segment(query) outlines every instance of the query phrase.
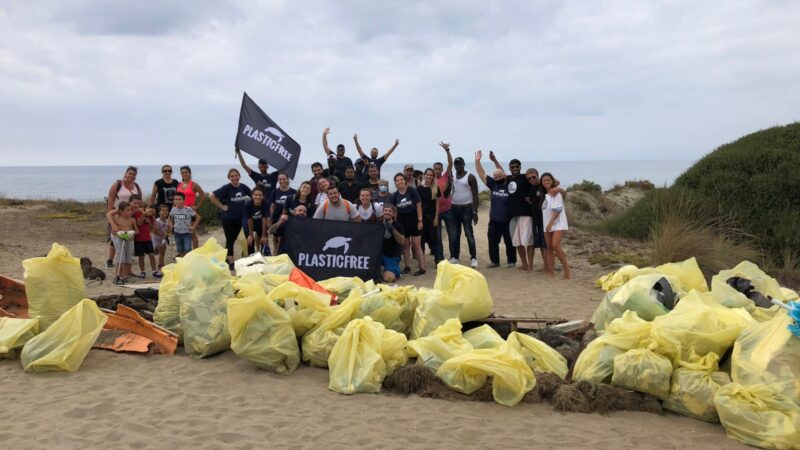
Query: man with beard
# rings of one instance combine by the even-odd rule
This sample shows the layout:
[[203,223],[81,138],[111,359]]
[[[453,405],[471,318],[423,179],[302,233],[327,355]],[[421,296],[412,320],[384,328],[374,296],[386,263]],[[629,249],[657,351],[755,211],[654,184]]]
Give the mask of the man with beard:
[[460,249],[460,237],[462,226],[467,239],[470,256],[470,267],[477,268],[476,248],[472,225],[478,225],[478,208],[479,204],[477,178],[465,170],[465,162],[462,157],[458,157],[453,161],[456,171],[453,181],[451,216],[455,225],[455,235],[450,236],[451,263],[455,264],[459,263]]
[[[349,157],[345,156],[345,146],[342,144],[338,144],[335,155],[336,159],[334,165],[334,175],[341,180],[345,178],[345,170],[348,168],[353,168],[354,166],[352,161]],[[330,128],[325,128],[323,132],[322,141],[324,151],[330,157],[333,153],[328,145],[327,136],[330,132]]]
[[370,157],[366,156],[361,147],[358,140],[358,135],[354,134],[353,138],[355,143],[356,149],[362,160],[364,160],[366,166],[374,164],[378,170],[378,178],[380,178],[380,171],[382,166],[388,158],[395,150],[399,144],[399,139],[396,139],[394,143],[383,156],[378,157],[378,149],[374,146],[370,151]]
[[240,149],[236,148],[236,154],[243,169],[253,181],[256,186],[263,186],[265,198],[268,198],[277,185],[279,172],[277,170],[271,173],[268,172],[268,164],[265,160],[261,159],[258,160],[258,172],[253,171],[246,163]]
[[[512,244],[516,247],[520,262],[519,270],[532,272],[534,252],[534,242],[533,238],[534,230],[533,219],[534,213],[530,198],[532,187],[525,175],[521,173],[521,162],[517,159],[512,159],[509,164],[510,173],[507,177],[508,189],[508,200],[509,228]],[[490,151],[490,159],[497,169],[503,170],[494,153]]]
[[352,203],[357,203],[358,201],[360,190],[362,186],[355,180],[355,173],[353,168],[347,168],[345,171],[344,181],[340,182],[338,186],[341,197]]
[[311,166],[312,173],[313,175],[309,182],[311,186],[311,194],[312,198],[315,198],[319,191],[318,188],[319,179],[320,181],[323,177],[323,167],[322,163],[318,162],[314,162]]
[[506,250],[508,267],[514,267],[516,263],[516,255],[514,246],[512,245],[509,225],[508,204],[509,198],[507,177],[503,169],[495,169],[492,177],[487,176],[481,164],[482,151],[478,150],[475,155],[475,166],[479,177],[490,190],[491,194],[488,230],[487,234],[490,260],[489,268],[495,268],[499,266],[499,244],[502,237]]

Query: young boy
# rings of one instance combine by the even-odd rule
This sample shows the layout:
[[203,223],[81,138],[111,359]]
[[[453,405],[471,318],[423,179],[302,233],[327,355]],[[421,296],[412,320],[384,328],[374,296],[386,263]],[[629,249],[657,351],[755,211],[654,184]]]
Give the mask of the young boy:
[[133,213],[131,204],[123,201],[119,203],[117,209],[107,212],[107,220],[111,226],[112,240],[115,250],[114,263],[117,264],[117,274],[114,280],[114,284],[119,285],[127,283],[127,277],[132,274],[131,269],[133,260],[134,246],[133,238],[137,230],[136,221],[133,217]]
[[158,269],[159,277],[163,275],[160,270],[165,264],[165,259],[169,221],[170,207],[165,204],[159,205],[159,216],[155,221],[152,231],[152,237],[151,235],[152,244],[158,255]]
[[159,278],[163,275],[157,269],[154,249],[151,240],[151,231],[155,222],[155,208],[151,205],[142,211],[142,199],[137,195],[131,195],[131,201],[138,229],[134,239],[134,256],[138,257],[139,268],[140,272],[138,277],[143,279],[146,278],[144,255],[146,254],[149,258],[153,278]]
[[185,196],[182,192],[176,192],[173,201],[173,207],[169,214],[169,230],[173,231],[178,256],[182,257],[192,250],[192,233],[201,220],[201,216],[190,207],[184,206]]

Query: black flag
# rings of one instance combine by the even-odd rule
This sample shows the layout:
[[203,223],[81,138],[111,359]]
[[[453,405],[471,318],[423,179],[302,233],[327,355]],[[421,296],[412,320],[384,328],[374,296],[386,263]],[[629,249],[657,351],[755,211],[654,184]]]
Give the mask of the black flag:
[[356,276],[364,280],[378,279],[380,275],[382,242],[384,231],[384,225],[380,223],[358,223],[297,217],[290,217],[285,226],[282,250],[286,252],[298,268],[317,281],[338,276],[351,277]]
[[275,167],[278,171],[285,172],[289,178],[294,178],[301,151],[300,145],[279,127],[245,92],[243,98],[240,115],[238,130],[235,142],[236,147],[260,159],[264,160],[271,166]]

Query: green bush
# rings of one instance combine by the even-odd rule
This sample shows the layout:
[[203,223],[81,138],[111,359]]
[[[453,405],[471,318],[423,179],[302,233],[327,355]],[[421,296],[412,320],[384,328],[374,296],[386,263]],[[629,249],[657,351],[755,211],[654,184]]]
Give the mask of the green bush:
[[574,184],[567,189],[567,191],[581,191],[589,193],[595,195],[600,195],[602,192],[602,188],[600,185],[589,180],[584,180],[580,183]]
[[756,132],[722,146],[705,156],[678,178],[673,186],[667,189],[654,189],[628,211],[605,222],[600,227],[612,234],[644,239],[653,227],[664,222],[669,212],[686,221],[701,224],[713,224],[714,220],[732,221],[735,227],[751,235],[754,243],[774,262],[780,263],[786,254],[800,255],[800,235],[797,231],[800,224],[800,165],[800,122]]
[[221,226],[221,220],[219,214],[219,210],[210,200],[206,199],[200,206],[197,212],[201,215],[202,219],[200,226],[201,231],[211,228]]

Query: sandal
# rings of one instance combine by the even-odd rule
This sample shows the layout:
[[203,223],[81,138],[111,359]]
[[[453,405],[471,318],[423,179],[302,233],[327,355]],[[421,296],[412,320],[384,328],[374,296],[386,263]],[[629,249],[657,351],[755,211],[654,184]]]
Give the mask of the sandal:
[[413,276],[418,276],[423,275],[426,273],[426,269],[420,268],[415,273],[414,271]]
[[407,274],[411,273],[411,271],[410,267],[406,266],[402,271],[402,274]]

